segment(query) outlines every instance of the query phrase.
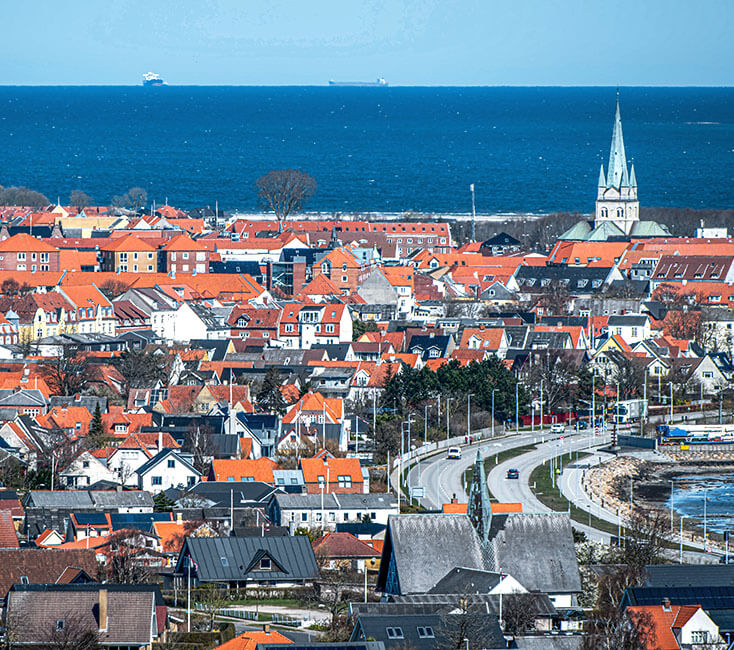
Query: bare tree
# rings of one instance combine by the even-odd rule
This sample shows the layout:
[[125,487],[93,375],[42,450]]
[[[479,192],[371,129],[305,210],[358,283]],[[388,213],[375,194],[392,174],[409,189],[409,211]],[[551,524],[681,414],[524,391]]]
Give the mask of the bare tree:
[[147,194],[146,190],[140,187],[131,187],[125,194],[113,197],[112,202],[114,206],[131,209],[136,212],[147,204]]
[[505,632],[514,636],[519,636],[525,634],[534,630],[538,610],[535,596],[531,593],[518,593],[504,596],[503,618],[504,628]]
[[458,608],[451,613],[441,617],[440,633],[443,640],[442,647],[449,649],[453,648],[457,649],[464,648],[468,640],[469,647],[480,648],[485,647],[484,643],[491,634],[491,626],[497,627],[497,619],[488,615],[484,607],[472,607],[467,600],[462,598],[458,604]]
[[141,556],[145,549],[144,539],[139,530],[124,529],[110,535],[107,539],[109,540],[110,556],[108,567],[109,577],[112,582],[120,584],[131,584],[146,583],[151,580],[151,573],[149,567],[145,565],[144,561]]
[[633,615],[617,610],[605,616],[595,616],[588,624],[581,646],[582,650],[646,650],[654,646],[655,639],[654,622],[648,613],[641,613]]
[[280,223],[290,214],[299,210],[316,191],[316,181],[309,175],[299,170],[289,169],[283,170],[272,170],[257,180],[256,187],[259,198],[264,207],[273,211]]
[[193,455],[193,464],[197,471],[204,473],[208,468],[210,462],[216,451],[213,439],[213,430],[207,425],[198,425],[192,422],[188,427],[182,448]]
[[81,209],[82,208],[89,206],[93,204],[93,200],[91,196],[85,192],[81,190],[73,190],[70,195],[70,205]]
[[228,606],[230,599],[230,591],[228,587],[217,585],[205,585],[197,589],[195,593],[195,599],[200,605],[200,611],[204,612],[208,620],[208,630],[213,631],[215,619],[220,610]]
[[50,389],[57,395],[73,395],[82,391],[87,384],[88,380],[89,363],[86,357],[80,353],[77,347],[64,346],[62,354],[43,363],[39,369]]
[[129,289],[129,285],[121,281],[114,279],[109,279],[99,285],[99,290],[110,300],[111,300],[122,294]]

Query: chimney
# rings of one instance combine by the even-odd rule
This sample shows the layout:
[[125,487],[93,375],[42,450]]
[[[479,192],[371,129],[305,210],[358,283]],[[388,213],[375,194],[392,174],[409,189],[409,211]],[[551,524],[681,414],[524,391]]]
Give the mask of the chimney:
[[667,598],[663,598],[662,603],[662,607],[663,611],[670,612],[671,610],[671,603],[670,599],[666,597]]
[[158,435],[158,442],[157,444],[158,452],[161,452],[163,448],[163,435],[162,430],[159,430]]
[[98,613],[99,619],[99,632],[106,632],[108,627],[108,592],[106,588],[99,590],[99,609]]
[[263,627],[263,632],[266,634],[270,634],[270,626],[269,624],[265,624]]
[[453,493],[450,502],[452,504],[457,504],[458,502],[458,500],[456,494],[457,493]]
[[183,523],[182,511],[181,513],[180,511],[176,513],[176,522],[179,524]]

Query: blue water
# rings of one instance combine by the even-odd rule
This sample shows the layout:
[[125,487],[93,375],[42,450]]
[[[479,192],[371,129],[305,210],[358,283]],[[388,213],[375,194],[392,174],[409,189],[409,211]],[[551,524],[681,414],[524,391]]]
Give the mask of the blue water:
[[[147,188],[150,198],[188,207],[219,203],[227,209],[255,210],[258,206],[253,183],[271,168],[298,167],[315,177],[319,187],[308,208],[321,211],[379,211],[470,212],[469,183],[476,183],[478,210],[483,213],[593,210],[600,161],[607,161],[616,93],[610,88],[355,88],[297,87],[0,87],[0,185],[28,185],[54,198],[67,198],[71,189],[83,189],[101,204],[135,184]],[[635,161],[642,205],[734,208],[734,88],[631,88],[621,90],[623,123],[628,156]]]
[[[676,512],[696,520],[699,524],[703,526],[704,510],[704,501],[706,501],[707,529],[722,533],[727,530],[734,532],[734,475],[728,474],[719,475],[682,477],[676,481],[673,500],[673,505]],[[670,497],[666,506],[670,508]]]

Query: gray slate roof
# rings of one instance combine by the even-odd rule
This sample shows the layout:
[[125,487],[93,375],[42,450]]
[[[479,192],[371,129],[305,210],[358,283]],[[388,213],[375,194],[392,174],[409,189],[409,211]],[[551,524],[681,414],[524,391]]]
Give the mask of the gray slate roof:
[[396,515],[389,518],[378,585],[378,589],[383,588],[387,579],[388,559],[392,553],[396,566],[401,594],[426,593],[454,567],[459,566],[476,569],[484,569],[485,565],[480,544],[468,517],[464,515],[421,514],[417,515]]
[[[357,494],[337,494],[330,493],[324,495],[323,505],[324,509],[356,510],[361,509],[370,510],[389,509],[398,507],[395,495],[383,493]],[[277,494],[275,500],[281,509],[287,509],[320,510],[322,506],[321,494]]]
[[[291,537],[232,537],[188,538],[179,558],[177,572],[186,571],[185,556],[189,553],[196,564],[196,575],[199,580],[207,582],[249,580],[260,581],[295,581],[312,580],[319,577],[319,571],[309,539],[305,535]],[[264,555],[272,560],[272,571],[259,571],[259,559]]]
[[734,587],[734,564],[722,565],[717,564],[709,565],[704,564],[700,565],[650,565],[645,567],[645,578],[642,586],[655,588],[668,587]]
[[546,593],[569,593],[582,591],[570,520],[567,514],[549,514],[512,514],[493,517],[490,535],[490,570],[497,571],[501,568],[530,591],[540,591]]

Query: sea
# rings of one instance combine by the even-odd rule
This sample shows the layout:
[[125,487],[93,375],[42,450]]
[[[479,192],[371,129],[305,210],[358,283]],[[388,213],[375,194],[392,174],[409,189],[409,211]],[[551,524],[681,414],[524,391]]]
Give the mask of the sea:
[[[471,210],[470,184],[474,184],[478,214],[536,214],[557,211],[593,211],[600,164],[608,159],[617,89],[605,87],[163,87],[116,87],[0,87],[0,186],[26,185],[64,203],[73,189],[82,189],[101,205],[135,185],[146,189],[149,199],[187,208],[218,204],[222,209],[250,212],[259,210],[254,181],[271,169],[298,168],[314,177],[318,186],[306,209],[323,213],[406,212],[469,214]],[[734,207],[734,88],[685,88],[633,87],[619,89],[627,156],[635,163],[641,205],[723,209]]]
[[[734,475],[730,474],[682,476],[677,477],[672,499],[673,508],[680,515],[684,515],[691,522],[696,522],[703,527],[705,513],[707,529],[715,532],[722,533],[726,531],[734,532],[734,511],[731,506],[734,502]],[[666,506],[670,509],[671,501],[669,496]]]

